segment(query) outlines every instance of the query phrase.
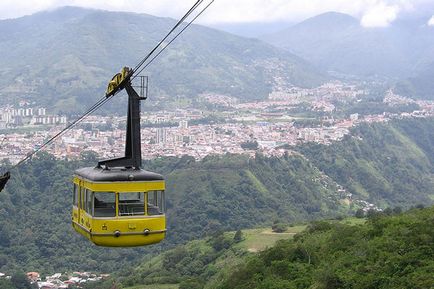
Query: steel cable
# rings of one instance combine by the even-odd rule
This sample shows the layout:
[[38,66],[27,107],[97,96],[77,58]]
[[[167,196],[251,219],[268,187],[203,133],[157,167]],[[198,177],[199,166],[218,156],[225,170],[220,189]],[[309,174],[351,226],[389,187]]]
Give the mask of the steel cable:
[[[132,80],[155,60],[169,45],[193,23],[214,1],[213,0],[204,8],[185,26],[166,44],[165,44],[157,54],[152,57],[150,61],[146,63],[146,62],[173,32],[203,3],[203,0],[197,0],[194,4],[165,36],[159,42],[135,67],[132,72],[129,76]],[[52,143],[59,137],[71,129],[76,125],[103,105],[113,97],[117,92],[112,95],[108,97],[105,96],[100,99],[82,115],[64,128],[59,132],[43,143],[40,147],[28,154],[21,160],[10,168],[11,169],[15,168],[25,162],[38,152],[47,146]],[[3,176],[0,176],[0,178],[9,179],[10,174],[8,170]],[[4,188],[4,183],[0,190],[0,191]]]

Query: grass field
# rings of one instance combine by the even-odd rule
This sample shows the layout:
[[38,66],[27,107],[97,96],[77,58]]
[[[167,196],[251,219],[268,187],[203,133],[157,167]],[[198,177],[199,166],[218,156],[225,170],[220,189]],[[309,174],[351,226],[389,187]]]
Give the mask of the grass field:
[[342,220],[341,223],[348,225],[361,225],[365,223],[367,219],[363,218],[349,217]]
[[126,289],[178,289],[178,284],[151,284],[149,285],[139,285],[131,287],[123,288]]
[[287,231],[280,233],[275,233],[271,231],[271,228],[265,228],[246,230],[242,230],[244,240],[235,246],[241,248],[242,248],[250,252],[257,252],[265,249],[272,246],[279,240],[292,238],[295,234],[300,232],[304,230],[306,226],[296,226],[292,227],[288,227]]

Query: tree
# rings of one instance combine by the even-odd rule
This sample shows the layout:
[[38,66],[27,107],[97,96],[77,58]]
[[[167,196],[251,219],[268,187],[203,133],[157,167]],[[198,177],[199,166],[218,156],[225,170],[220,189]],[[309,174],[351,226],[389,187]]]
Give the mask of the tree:
[[233,239],[235,243],[238,243],[242,241],[243,239],[242,232],[241,230],[237,230],[234,236],[234,239]]
[[257,150],[258,148],[258,142],[256,141],[248,141],[241,143],[240,147],[241,146],[244,150]]
[[282,233],[286,231],[287,229],[287,225],[283,223],[276,223],[272,225],[272,231],[276,233]]
[[38,287],[36,285],[36,287],[31,284],[24,273],[17,271],[19,272],[15,272],[11,277],[11,282],[14,287],[15,285],[15,288],[24,289],[33,289]]
[[10,280],[2,279],[0,279],[0,288],[5,289],[16,289],[13,284],[12,284]]
[[222,233],[214,237],[212,237],[211,242],[211,246],[217,251],[222,251],[220,250],[226,249],[230,247],[232,243],[232,240],[229,239]]
[[179,289],[202,289],[204,286],[204,282],[201,280],[197,278],[189,278],[187,279],[182,281],[179,286]]
[[363,210],[364,209],[358,209],[355,214],[355,217],[358,218],[364,218],[365,214]]
[[394,214],[398,214],[402,213],[402,207],[398,206],[394,208],[393,207],[393,212]]

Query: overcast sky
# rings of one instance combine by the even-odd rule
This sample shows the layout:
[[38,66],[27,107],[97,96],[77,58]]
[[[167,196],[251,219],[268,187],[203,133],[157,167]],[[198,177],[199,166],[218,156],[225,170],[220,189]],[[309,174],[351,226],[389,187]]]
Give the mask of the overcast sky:
[[[343,12],[354,16],[360,19],[362,25],[369,27],[385,27],[397,19],[410,15],[425,14],[434,15],[434,0],[216,0],[209,10],[199,19],[198,23],[214,25],[230,23],[275,22],[275,21],[296,22],[321,13],[331,11]],[[115,11],[127,11],[152,14],[158,16],[167,16],[177,18],[193,4],[196,0],[0,0],[0,19],[13,18],[31,14],[38,11],[45,10],[67,5],[105,9]],[[434,17],[429,23],[434,25]]]

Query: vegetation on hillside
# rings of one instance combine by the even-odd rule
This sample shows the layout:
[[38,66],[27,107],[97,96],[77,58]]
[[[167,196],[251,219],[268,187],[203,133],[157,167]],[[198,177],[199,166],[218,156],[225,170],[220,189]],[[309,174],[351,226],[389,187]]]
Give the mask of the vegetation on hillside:
[[20,268],[30,271],[86,270],[110,272],[123,265],[140,260],[145,253],[161,251],[161,246],[166,247],[210,234],[220,230],[231,230],[258,226],[259,224],[270,223],[277,218],[284,218],[291,221],[334,215],[338,212],[344,213],[348,210],[339,204],[339,199],[334,194],[332,181],[326,188],[327,182],[319,183],[320,174],[302,158],[270,159],[259,155],[254,161],[242,156],[210,157],[196,163],[191,157],[160,159],[148,163],[146,167],[164,174],[167,179],[167,204],[168,230],[167,239],[161,245],[150,248],[129,249],[97,248],[72,231],[70,220],[72,196],[71,183],[71,176],[74,170],[82,166],[92,166],[97,162],[93,154],[86,154],[81,161],[56,160],[53,156],[43,153],[19,169],[14,171],[6,189],[0,193],[0,271],[9,271]]
[[341,185],[349,192],[360,198],[384,207],[391,206],[399,206],[408,207],[419,203],[424,204],[432,203],[434,196],[434,122],[432,118],[426,119],[408,119],[390,122],[387,126],[379,123],[369,124],[363,124],[353,129],[352,133],[346,136],[343,141],[337,142],[330,146],[315,144],[309,144],[299,147],[298,150],[323,172]]
[[[38,13],[20,18],[0,21],[0,50],[4,52],[0,60],[0,95],[7,95],[8,104],[20,101],[25,94],[26,99],[59,111],[80,111],[92,104],[103,95],[108,81],[123,67],[136,65],[139,61],[170,29],[176,23],[174,19],[155,17],[150,15],[85,9],[73,7],[64,7],[56,10]],[[243,38],[199,25],[193,25],[169,47],[145,72],[150,78],[150,94],[155,99],[174,99],[181,96],[195,98],[198,94],[206,92],[230,95],[242,99],[263,99],[271,92],[275,77],[280,77],[289,84],[305,87],[320,85],[326,78],[307,63],[290,53],[254,39]],[[111,110],[117,112],[116,98]],[[0,104],[5,100],[1,97]]]
[[125,288],[160,288],[160,286],[171,286],[182,289],[206,288],[211,288],[216,286],[240,264],[253,254],[259,251],[272,246],[279,240],[290,239],[297,233],[303,230],[306,226],[294,226],[281,234],[272,233],[269,228],[255,229],[224,233],[220,231],[203,239],[191,241],[187,244],[178,246],[159,255],[145,260],[136,268],[121,271],[118,275],[109,280],[89,284],[88,288],[97,289],[109,289],[114,282],[120,284]]
[[242,289],[256,288],[260,289],[319,288],[354,289],[375,288],[406,288],[425,289],[434,287],[434,277],[432,273],[434,269],[434,231],[432,227],[434,220],[434,207],[427,209],[413,209],[406,213],[389,216],[385,214],[374,214],[365,225],[352,226],[339,223],[333,223],[321,221],[312,223],[306,231],[295,236],[293,240],[278,242],[276,246],[250,258],[248,262],[243,264],[216,288],[227,289],[233,288]]
[[159,245],[147,248],[127,249],[98,248],[73,232],[70,224],[71,198],[71,174],[79,167],[96,165],[96,156],[86,152],[79,161],[56,160],[52,155],[41,154],[17,170],[12,170],[12,178],[5,189],[0,194],[0,272],[12,273],[17,269],[46,272],[83,270],[104,272],[113,272],[119,268],[136,264],[147,254],[154,253],[194,239],[212,235],[219,231],[232,231],[264,225],[271,226],[276,221],[276,229],[280,231],[283,227],[281,223],[291,223],[303,220],[312,220],[341,215],[356,211],[359,207],[339,191],[338,183],[355,197],[384,206],[400,206],[404,208],[422,203],[429,204],[433,195],[433,120],[418,119],[382,124],[366,125],[356,128],[350,137],[329,146],[308,145],[299,150],[308,158],[296,154],[269,158],[258,154],[254,159],[238,155],[210,156],[199,162],[190,157],[156,159],[145,163],[145,168],[164,174],[167,180],[167,204],[168,230],[167,239]]

